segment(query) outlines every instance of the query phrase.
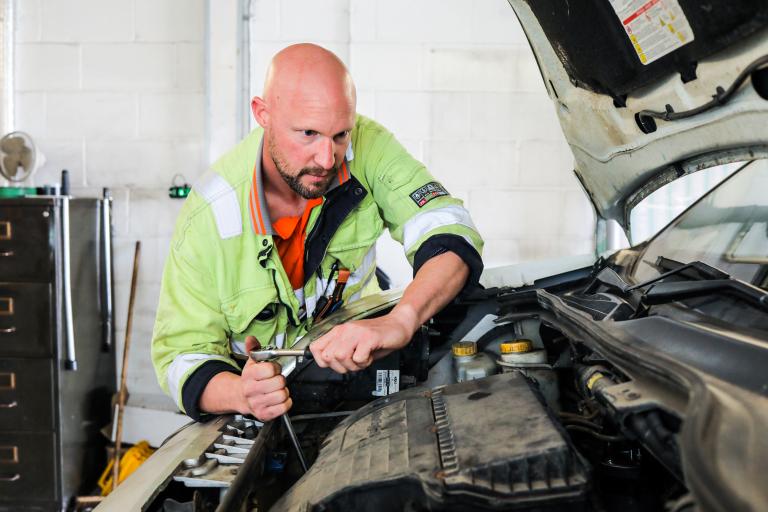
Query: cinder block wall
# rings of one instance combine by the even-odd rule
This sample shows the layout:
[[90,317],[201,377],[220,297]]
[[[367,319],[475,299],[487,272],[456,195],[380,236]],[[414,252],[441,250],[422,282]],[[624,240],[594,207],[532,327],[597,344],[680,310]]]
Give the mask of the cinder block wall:
[[[254,95],[262,91],[264,72],[273,53],[292,42],[314,41],[336,52],[350,68],[358,89],[358,112],[373,117],[393,131],[413,155],[421,159],[452,194],[463,198],[486,241],[484,260],[488,266],[591,252],[594,247],[592,209],[572,172],[572,157],[545,89],[534,58],[513,11],[505,0],[253,0],[251,4],[251,82]],[[401,247],[388,240],[378,244],[381,264],[400,284],[411,278]]]
[[[358,86],[360,112],[372,116],[393,130],[414,155],[422,159],[451,192],[465,200],[487,242],[485,256],[488,266],[587,252],[593,248],[591,209],[570,172],[571,159],[527,44],[506,0],[251,0],[251,91],[259,94],[268,59],[289,42],[316,41],[335,51],[349,64]],[[61,168],[69,168],[76,195],[95,195],[108,185],[114,195],[117,339],[123,340],[134,240],[141,239],[143,246],[128,382],[134,405],[173,407],[158,388],[149,359],[149,347],[162,268],[180,201],[168,200],[166,190],[176,172],[193,181],[208,165],[210,113],[205,113],[208,82],[205,71],[207,1],[201,0],[17,0],[15,27],[15,128],[31,133],[49,160],[36,176],[35,184],[58,182]],[[400,284],[411,275],[399,246],[387,241],[380,244],[380,261]]]
[[129,365],[128,382],[132,403],[170,405],[158,387],[148,355],[162,268],[175,219],[182,202],[169,199],[166,192],[175,173],[182,173],[191,181],[206,169],[205,74],[205,1],[197,0],[16,0],[15,39],[15,128],[29,132],[47,157],[47,163],[34,178],[35,184],[59,182],[60,170],[69,169],[75,195],[100,195],[102,187],[109,186],[114,198],[114,239],[116,281],[116,326],[120,346],[124,335],[134,240],[143,242]]

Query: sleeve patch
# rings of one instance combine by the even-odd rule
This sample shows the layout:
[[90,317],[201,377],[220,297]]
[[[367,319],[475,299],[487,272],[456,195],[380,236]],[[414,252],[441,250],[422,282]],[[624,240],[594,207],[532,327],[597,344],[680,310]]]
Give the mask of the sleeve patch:
[[449,194],[443,186],[437,182],[431,182],[420,187],[409,194],[410,197],[416,204],[420,208],[427,204],[430,200],[443,196],[448,196]]

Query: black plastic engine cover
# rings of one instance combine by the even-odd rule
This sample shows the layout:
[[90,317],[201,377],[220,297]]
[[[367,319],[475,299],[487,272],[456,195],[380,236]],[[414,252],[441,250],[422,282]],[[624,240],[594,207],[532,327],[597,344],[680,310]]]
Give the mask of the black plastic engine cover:
[[483,510],[523,509],[528,510],[581,510],[585,504],[588,473],[586,462],[573,450],[562,431],[524,377],[515,372],[438,388],[431,391],[411,389],[372,402],[341,422],[325,441],[313,466],[273,507],[273,511],[318,511],[465,510],[469,508]]

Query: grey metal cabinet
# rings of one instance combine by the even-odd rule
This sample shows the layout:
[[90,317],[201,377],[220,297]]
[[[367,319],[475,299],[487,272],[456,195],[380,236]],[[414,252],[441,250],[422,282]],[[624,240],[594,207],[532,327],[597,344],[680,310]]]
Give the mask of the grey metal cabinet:
[[110,402],[116,386],[113,316],[110,221],[111,203],[109,199],[70,199],[59,196],[0,200],[0,510],[65,510],[77,494],[89,494],[106,462],[106,438],[98,431],[110,421]]

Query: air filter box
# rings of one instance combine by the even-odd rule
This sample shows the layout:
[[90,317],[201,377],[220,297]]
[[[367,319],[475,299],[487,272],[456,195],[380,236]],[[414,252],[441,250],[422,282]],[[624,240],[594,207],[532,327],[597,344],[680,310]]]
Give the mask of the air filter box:
[[271,510],[325,512],[355,510],[378,511],[404,510],[417,511],[450,510],[581,510],[586,506],[587,464],[572,447],[564,433],[523,376],[515,372],[428,390],[411,389],[371,402],[340,423],[327,437],[313,466],[275,505]]

